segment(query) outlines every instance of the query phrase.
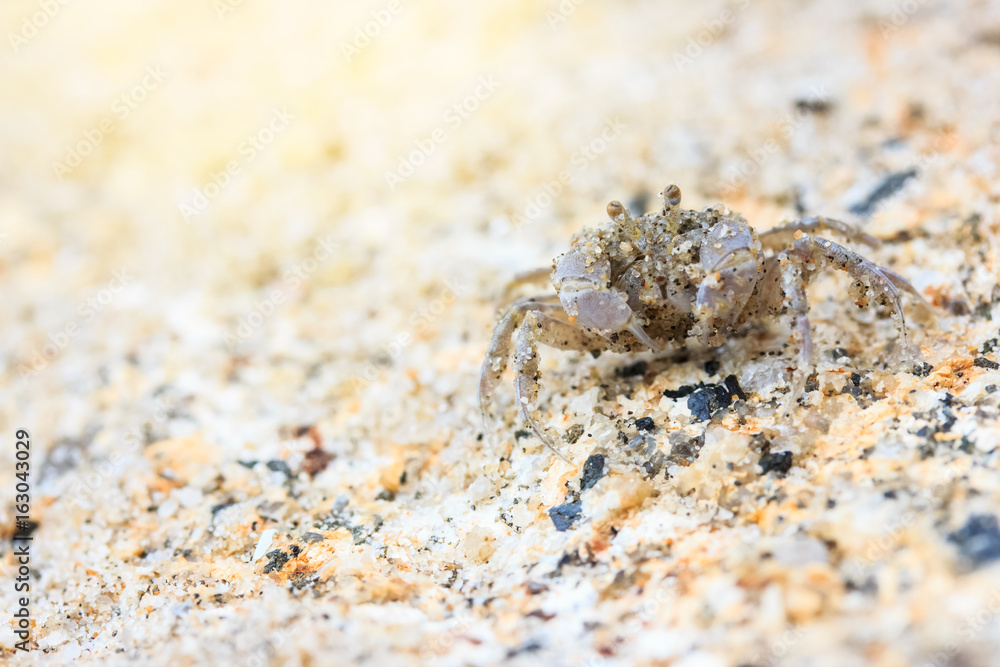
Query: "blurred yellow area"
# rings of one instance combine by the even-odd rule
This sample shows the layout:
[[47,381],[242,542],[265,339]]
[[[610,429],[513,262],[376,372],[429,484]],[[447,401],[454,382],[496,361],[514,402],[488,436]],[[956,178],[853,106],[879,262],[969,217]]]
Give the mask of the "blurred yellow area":
[[[359,219],[399,218],[406,238],[418,241],[460,225],[485,230],[495,218],[521,216],[541,189],[568,169],[574,177],[568,193],[541,215],[542,234],[560,239],[600,212],[608,199],[656,193],[667,178],[684,184],[689,205],[705,205],[721,199],[770,219],[791,211],[785,164],[776,159],[758,169],[752,156],[791,151],[800,171],[818,150],[796,148],[807,136],[836,132],[836,125],[790,117],[795,100],[824,95],[857,102],[893,120],[914,102],[906,77],[884,78],[885,47],[864,50],[872,39],[905,48],[925,17],[903,22],[890,43],[874,15],[842,13],[825,4],[802,10],[806,20],[868,23],[845,40],[820,40],[782,24],[780,3],[696,5],[572,0],[544,3],[388,2],[279,4],[253,1],[106,3],[98,9],[83,3],[55,0],[17,0],[0,7],[7,48],[0,62],[0,147],[3,157],[0,209],[12,247],[22,247],[44,263],[59,248],[78,247],[87,267],[139,257],[146,270],[168,276],[183,269],[182,283],[261,282],[274,253],[298,251],[321,232],[340,231],[365,244],[386,241],[387,223],[358,224]],[[827,158],[806,181],[816,182],[819,196],[833,201],[854,184],[854,175]],[[916,95],[930,116],[951,111],[947,87],[930,96],[921,88]],[[620,132],[596,158],[586,148],[616,118]],[[740,188],[720,188],[747,157],[756,175]],[[22,225],[42,227],[26,238],[12,230]],[[983,139],[962,128],[962,143]],[[821,71],[806,63],[836,63]],[[545,261],[551,245],[531,259]]]

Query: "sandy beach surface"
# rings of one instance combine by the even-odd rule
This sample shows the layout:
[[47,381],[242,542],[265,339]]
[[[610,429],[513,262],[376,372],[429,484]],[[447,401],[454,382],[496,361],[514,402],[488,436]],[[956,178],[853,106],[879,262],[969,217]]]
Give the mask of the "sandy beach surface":
[[[659,665],[677,667],[992,665],[1000,651],[1000,216],[1000,2],[775,0],[693,3],[643,1],[273,3],[250,0],[78,3],[59,0],[9,0],[0,7],[0,294],[0,582],[0,662],[23,665]],[[730,206],[761,231],[801,215],[829,215],[857,225],[884,242],[862,253],[910,280],[935,315],[906,299],[913,363],[891,365],[898,335],[889,316],[852,303],[847,277],[824,271],[810,286],[816,365],[802,403],[786,418],[780,409],[796,363],[780,320],[708,349],[693,344],[627,355],[541,349],[541,414],[567,461],[547,450],[516,416],[512,375],[497,390],[500,425],[486,433],[475,392],[505,284],[521,271],[549,265],[581,228],[605,223],[607,202],[618,199],[637,215],[661,207],[658,192],[679,183],[685,207]],[[30,440],[30,523],[18,531],[16,439]],[[29,591],[15,590],[25,529],[30,529]],[[27,652],[17,650],[21,597],[30,615]]]

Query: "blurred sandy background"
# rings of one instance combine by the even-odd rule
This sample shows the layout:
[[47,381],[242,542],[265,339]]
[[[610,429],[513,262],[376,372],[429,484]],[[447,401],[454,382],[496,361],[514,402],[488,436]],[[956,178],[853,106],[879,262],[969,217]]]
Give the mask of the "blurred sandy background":
[[[725,202],[762,229],[802,212],[844,217],[881,236],[917,239],[881,255],[945,310],[946,341],[931,365],[995,335],[996,255],[940,244],[973,215],[995,231],[1000,145],[1000,2],[602,2],[345,2],[286,5],[259,1],[89,3],[8,0],[0,9],[5,42],[0,61],[0,267],[3,374],[0,378],[0,433],[29,428],[33,444],[36,591],[32,604],[39,652],[19,661],[135,660],[175,664],[264,660],[279,664],[485,664],[504,660],[558,664],[746,664],[771,645],[793,621],[827,623],[811,642],[793,642],[804,664],[914,664],[953,642],[954,621],[981,603],[935,610],[932,600],[957,587],[947,566],[939,581],[919,567],[905,575],[938,583],[902,600],[919,582],[884,584],[874,602],[809,606],[800,615],[747,600],[745,616],[718,602],[692,631],[676,620],[644,621],[649,633],[615,635],[630,615],[583,594],[566,622],[524,617],[531,606],[476,607],[486,598],[527,599],[518,552],[557,562],[566,549],[545,514],[563,480],[540,449],[519,483],[546,502],[514,520],[530,540],[473,507],[499,496],[474,486],[484,462],[474,390],[499,290],[515,272],[548,263],[581,225],[599,223],[611,198],[652,210],[665,183],[680,183],[688,208]],[[357,510],[348,528],[385,521],[379,537],[326,524],[328,550],[301,563],[313,583],[296,588],[251,560],[265,529],[274,529],[277,548],[343,497]],[[10,537],[11,459],[4,448],[0,517]],[[979,644],[996,647],[1000,631],[992,622],[961,648],[974,665]],[[865,200],[889,175],[910,173],[891,196],[863,211]],[[304,614],[289,591],[315,586],[320,612]],[[576,368],[581,361],[550,353],[546,368]],[[472,599],[472,616],[454,630],[455,611]],[[939,637],[916,640],[921,624],[943,628]],[[350,549],[383,538],[378,556]],[[5,583],[12,558],[5,545],[0,557]],[[623,546],[609,575],[635,550]],[[0,623],[5,658],[14,642]]]

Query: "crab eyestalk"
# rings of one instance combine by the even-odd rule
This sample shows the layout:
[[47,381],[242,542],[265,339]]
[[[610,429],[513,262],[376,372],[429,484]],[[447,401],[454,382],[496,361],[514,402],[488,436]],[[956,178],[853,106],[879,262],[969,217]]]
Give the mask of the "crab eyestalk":
[[607,214],[611,220],[617,222],[630,219],[630,216],[627,209],[617,200],[612,200],[607,206]]
[[670,184],[661,191],[660,195],[663,199],[663,215],[667,217],[670,227],[675,228],[679,227],[681,192],[680,188],[675,184]]

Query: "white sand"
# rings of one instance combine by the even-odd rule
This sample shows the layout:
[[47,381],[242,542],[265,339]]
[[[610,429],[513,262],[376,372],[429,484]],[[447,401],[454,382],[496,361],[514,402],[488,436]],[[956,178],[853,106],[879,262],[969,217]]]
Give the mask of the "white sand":
[[[0,527],[9,539],[13,525],[13,432],[26,427],[33,440],[33,642],[17,664],[347,664],[756,665],[987,665],[1000,648],[1000,536],[984,519],[950,542],[948,536],[998,507],[999,373],[972,360],[995,361],[1000,309],[997,202],[1000,198],[1000,4],[987,2],[652,3],[310,3],[66,3],[36,31],[23,27],[44,3],[11,0],[0,8],[9,50],[0,59],[0,258],[2,355]],[[603,222],[606,202],[654,194],[669,182],[680,183],[689,208],[725,202],[763,230],[803,209],[861,223],[850,210],[891,174],[918,172],[877,206],[865,229],[893,241],[870,256],[904,274],[937,309],[938,329],[912,325],[930,374],[886,373],[881,362],[893,325],[848,303],[845,279],[818,280],[813,291],[819,383],[790,421],[771,416],[781,373],[753,356],[769,339],[748,337],[717,351],[626,357],[544,351],[542,407],[558,430],[585,428],[562,463],[531,437],[517,439],[509,382],[498,397],[507,417],[501,454],[484,450],[475,391],[500,289],[516,272],[549,263],[582,225]],[[737,375],[751,397],[707,424],[662,391]],[[655,419],[654,445],[671,459],[653,477],[619,439],[643,415]],[[580,496],[580,518],[559,533],[547,511],[575,498],[588,455],[605,455],[604,476]],[[759,433],[794,462],[787,475],[761,474]],[[15,562],[7,540],[0,549],[0,609],[13,608]],[[621,378],[615,370],[642,358],[650,362],[645,377]],[[0,622],[4,660],[15,643],[12,627]],[[840,393],[856,371],[865,391]],[[722,371],[709,379],[702,366],[714,358]]]

